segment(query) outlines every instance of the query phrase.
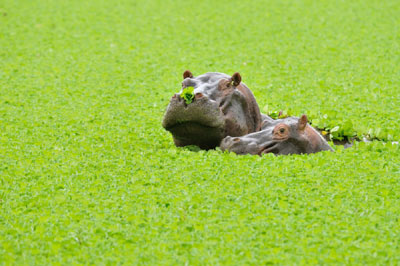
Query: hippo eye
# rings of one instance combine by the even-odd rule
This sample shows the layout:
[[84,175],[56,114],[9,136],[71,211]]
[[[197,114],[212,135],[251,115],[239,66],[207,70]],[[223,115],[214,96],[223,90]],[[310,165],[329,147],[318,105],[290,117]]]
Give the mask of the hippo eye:
[[285,131],[285,127],[284,129],[283,127],[279,129],[280,133],[284,133]]

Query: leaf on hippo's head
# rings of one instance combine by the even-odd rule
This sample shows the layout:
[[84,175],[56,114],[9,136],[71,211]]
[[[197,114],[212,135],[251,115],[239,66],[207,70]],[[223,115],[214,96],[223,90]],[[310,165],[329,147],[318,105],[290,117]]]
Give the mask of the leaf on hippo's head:
[[187,87],[185,88],[184,88],[180,96],[182,98],[185,100],[186,104],[190,104],[193,101],[194,97],[194,93],[193,95],[194,89],[194,87]]
[[277,119],[279,119],[279,111],[270,111],[272,112],[268,112],[268,116],[270,116],[272,118],[276,120]]

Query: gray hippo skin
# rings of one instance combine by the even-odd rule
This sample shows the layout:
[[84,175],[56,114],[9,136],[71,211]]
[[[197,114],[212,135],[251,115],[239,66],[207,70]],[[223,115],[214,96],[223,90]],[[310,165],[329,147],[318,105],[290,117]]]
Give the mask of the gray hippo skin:
[[[259,131],[261,128],[261,114],[254,96],[248,87],[242,83],[240,74],[236,73],[231,76],[221,73],[213,72],[194,77],[191,72],[187,70],[183,74],[182,90],[178,93],[172,96],[164,116],[162,124],[165,129],[172,133],[175,145],[177,146],[196,145],[203,149],[211,149],[219,146],[221,140],[227,136],[236,137]],[[185,100],[179,96],[183,89],[190,86],[194,88],[194,97],[193,102],[186,104]]]
[[229,136],[223,139],[220,145],[221,150],[226,150],[231,151],[237,154],[254,154],[261,155],[265,153],[272,153],[276,155],[299,154],[305,154],[328,150],[332,151],[332,149],[323,137],[312,127],[308,124],[306,115],[304,115],[300,118],[290,117],[275,120],[267,116],[263,115],[264,122],[263,120],[261,131],[253,133],[240,137],[233,137]]

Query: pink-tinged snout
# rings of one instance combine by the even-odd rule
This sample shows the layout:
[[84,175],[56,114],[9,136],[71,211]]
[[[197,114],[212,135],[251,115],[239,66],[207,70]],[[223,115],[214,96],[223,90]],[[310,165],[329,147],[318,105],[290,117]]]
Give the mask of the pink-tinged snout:
[[221,141],[220,146],[221,150],[225,151],[226,150],[233,152],[237,154],[258,154],[259,149],[257,144],[255,142],[251,141],[243,140],[242,138],[238,137],[233,137],[227,136]]

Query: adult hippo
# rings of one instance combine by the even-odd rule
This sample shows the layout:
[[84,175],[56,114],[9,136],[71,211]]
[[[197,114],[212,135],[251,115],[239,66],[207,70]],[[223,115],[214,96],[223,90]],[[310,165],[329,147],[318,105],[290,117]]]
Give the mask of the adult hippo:
[[[255,98],[250,90],[241,80],[240,74],[236,73],[231,76],[223,73],[211,72],[196,77],[188,70],[183,73],[182,88],[180,92],[173,95],[165,113],[162,124],[165,129],[171,132],[176,146],[196,145],[203,149],[209,149],[217,147],[220,143],[222,139],[228,136],[236,137],[259,131],[261,128],[261,116],[259,108]],[[181,96],[182,90],[188,87],[193,87],[194,100],[188,104]]]
[[221,141],[220,148],[223,150],[231,151],[237,154],[256,154],[261,155],[265,153],[273,153],[277,155],[298,154],[305,154],[328,150],[332,151],[332,149],[319,132],[309,125],[307,120],[308,120],[306,115],[302,115],[301,118],[294,117],[290,117],[275,120],[267,116],[263,116],[264,120],[260,131],[240,137],[234,137],[228,136]]

